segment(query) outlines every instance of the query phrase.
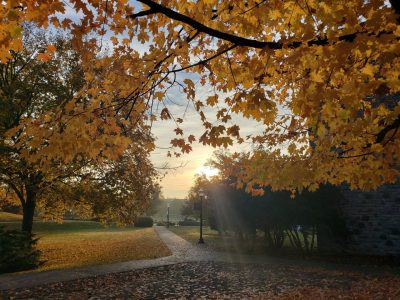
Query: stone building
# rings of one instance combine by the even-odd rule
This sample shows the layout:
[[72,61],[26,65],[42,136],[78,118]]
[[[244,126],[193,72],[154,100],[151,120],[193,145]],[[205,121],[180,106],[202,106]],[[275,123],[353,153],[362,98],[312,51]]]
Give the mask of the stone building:
[[400,181],[395,184],[385,185],[376,190],[371,192],[351,191],[347,189],[343,189],[344,198],[340,201],[340,207],[345,219],[346,226],[349,234],[343,250],[348,253],[366,255],[385,255],[400,256]]
[[[344,215],[347,228],[349,232],[349,236],[346,245],[345,250],[350,253],[368,255],[387,255],[400,256],[400,178],[397,183],[385,185],[372,192],[351,191],[348,189],[343,188],[344,199],[340,202],[340,207]],[[400,99],[400,92],[395,94],[380,96],[374,96],[370,98],[374,107],[382,105],[389,109],[394,110],[398,104]]]
[[[389,184],[382,186],[375,191],[368,192],[358,191],[352,191],[342,185],[343,198],[339,202],[339,208],[343,215],[348,234],[345,241],[340,237],[334,238],[331,233],[323,232],[318,237],[318,242],[320,250],[334,252],[343,252],[360,255],[385,255],[400,256],[400,179],[394,184]],[[394,110],[400,100],[400,93],[396,93],[390,95],[372,96],[368,98],[372,103],[373,107],[383,105],[389,109]],[[360,118],[364,112],[360,111]]]

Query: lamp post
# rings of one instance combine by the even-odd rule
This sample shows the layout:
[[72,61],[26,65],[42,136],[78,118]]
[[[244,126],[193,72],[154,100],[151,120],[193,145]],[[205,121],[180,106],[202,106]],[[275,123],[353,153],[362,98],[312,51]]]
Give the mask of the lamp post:
[[199,189],[200,205],[200,235],[198,243],[200,244],[204,244],[203,235],[203,199],[205,196],[205,194],[203,189]]
[[167,228],[169,228],[169,223],[170,209],[170,205],[168,202],[167,209]]

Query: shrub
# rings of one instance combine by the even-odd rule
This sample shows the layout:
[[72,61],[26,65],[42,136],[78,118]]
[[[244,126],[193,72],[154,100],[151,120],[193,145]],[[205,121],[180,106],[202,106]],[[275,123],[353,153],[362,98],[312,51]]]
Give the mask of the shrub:
[[285,233],[283,229],[278,226],[271,226],[267,228],[266,228],[264,232],[268,247],[273,250],[277,250],[282,248],[284,243],[285,235]]
[[200,225],[199,221],[198,221],[191,219],[186,218],[182,221],[179,221],[178,224],[180,226],[198,226]]
[[168,221],[159,221],[155,223],[157,224],[155,225],[160,226],[176,226],[177,223],[172,222],[170,221],[168,225],[167,222]]
[[145,217],[140,217],[136,218],[135,223],[134,221],[134,226],[137,227],[152,227],[154,222],[152,218],[151,217],[143,216]]
[[38,239],[33,235],[14,230],[7,230],[2,226],[0,226],[0,273],[13,272],[37,268],[43,263],[40,260],[41,251],[35,249]]

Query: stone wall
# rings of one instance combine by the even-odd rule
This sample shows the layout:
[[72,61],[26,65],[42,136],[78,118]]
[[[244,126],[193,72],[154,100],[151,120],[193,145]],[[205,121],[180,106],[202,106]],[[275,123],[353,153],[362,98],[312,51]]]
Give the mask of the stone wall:
[[396,184],[382,186],[378,190],[371,192],[351,191],[347,189],[343,189],[345,198],[341,203],[341,207],[346,220],[346,224],[349,231],[349,237],[346,249],[349,253],[365,255],[389,255],[400,256],[400,181]]

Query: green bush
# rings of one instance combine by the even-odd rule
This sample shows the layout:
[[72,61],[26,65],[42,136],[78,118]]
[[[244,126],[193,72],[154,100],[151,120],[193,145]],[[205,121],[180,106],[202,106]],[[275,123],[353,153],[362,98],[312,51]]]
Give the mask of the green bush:
[[137,217],[134,223],[135,228],[136,227],[152,227],[154,222],[152,218],[150,217]]
[[2,226],[0,226],[0,273],[13,272],[37,268],[43,263],[40,260],[41,252],[35,248],[38,239],[32,235],[22,232],[14,230],[7,230]]

